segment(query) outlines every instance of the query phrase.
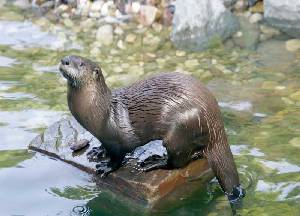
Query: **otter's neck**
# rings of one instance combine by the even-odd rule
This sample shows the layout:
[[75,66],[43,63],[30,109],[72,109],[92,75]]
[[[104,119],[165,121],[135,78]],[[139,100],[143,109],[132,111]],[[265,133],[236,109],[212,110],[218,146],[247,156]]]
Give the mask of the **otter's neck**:
[[111,91],[104,82],[96,82],[98,83],[93,83],[82,86],[78,88],[75,88],[69,85],[68,88],[68,102],[69,108],[71,112],[76,119],[81,125],[95,136],[99,137],[101,133],[106,126],[110,111],[111,97]]

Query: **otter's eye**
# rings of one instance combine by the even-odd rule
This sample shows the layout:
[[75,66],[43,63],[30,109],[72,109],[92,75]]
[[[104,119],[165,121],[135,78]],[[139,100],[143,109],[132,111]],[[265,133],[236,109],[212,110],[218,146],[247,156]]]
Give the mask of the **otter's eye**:
[[84,66],[84,63],[82,62],[81,61],[79,65],[80,67]]

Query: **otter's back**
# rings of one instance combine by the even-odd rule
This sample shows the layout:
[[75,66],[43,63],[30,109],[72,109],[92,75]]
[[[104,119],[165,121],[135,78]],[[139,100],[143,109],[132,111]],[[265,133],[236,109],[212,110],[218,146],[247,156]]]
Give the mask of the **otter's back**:
[[[129,121],[136,135],[140,137],[146,137],[150,140],[154,138],[157,139],[162,137],[178,117],[178,113],[182,113],[193,108],[200,109],[217,109],[217,104],[211,93],[196,79],[188,75],[174,72],[175,73],[163,73],[142,81],[137,82],[128,87],[117,89],[113,92],[113,103],[120,103],[128,112]],[[119,116],[118,119],[124,118],[124,116]]]

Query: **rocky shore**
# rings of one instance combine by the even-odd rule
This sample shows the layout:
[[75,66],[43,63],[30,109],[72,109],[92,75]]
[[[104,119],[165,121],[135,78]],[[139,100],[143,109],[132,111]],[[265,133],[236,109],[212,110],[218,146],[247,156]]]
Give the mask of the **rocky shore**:
[[[236,46],[251,50],[255,50],[260,42],[275,38],[286,38],[287,43],[286,48],[292,51],[299,49],[300,27],[300,2],[296,0],[289,0],[279,3],[275,0],[266,0],[262,1],[252,0],[204,0],[200,2],[196,0],[179,1],[171,0],[93,0],[17,0],[11,1],[1,0],[0,5],[9,4],[16,6],[25,10],[33,10],[42,17],[40,24],[46,26],[49,20],[61,24],[77,33],[84,32],[89,32],[95,42],[91,51],[91,55],[98,53],[101,46],[109,46],[115,43],[119,49],[126,49],[126,43],[136,43],[138,34],[146,34],[152,30],[158,32],[165,30],[169,32],[169,39],[177,48],[193,51],[201,51],[217,44],[223,43],[229,46]],[[150,34],[143,41],[155,46],[162,41],[160,37]],[[137,30],[135,35],[132,31],[128,34],[123,35],[127,30],[132,29],[133,25]],[[61,35],[62,39],[66,36]]]

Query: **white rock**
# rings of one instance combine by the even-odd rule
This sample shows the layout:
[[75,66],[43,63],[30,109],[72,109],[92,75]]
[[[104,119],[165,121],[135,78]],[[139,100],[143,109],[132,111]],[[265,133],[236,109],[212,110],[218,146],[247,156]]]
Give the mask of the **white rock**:
[[77,5],[76,14],[83,16],[87,16],[89,14],[90,6],[91,4],[89,0],[77,0]]
[[61,13],[67,10],[68,8],[68,6],[63,4],[62,4],[58,6],[55,11],[58,13]]
[[173,22],[173,28],[172,32],[171,39],[177,47],[190,50],[199,51],[208,48],[213,40],[217,39],[224,40],[231,36],[235,32],[236,32],[239,26],[238,21],[234,15],[228,10],[224,6],[221,0],[188,0],[184,1],[176,1],[175,5],[176,7]]
[[272,37],[280,34],[280,31],[272,27],[264,25],[261,25],[260,27],[260,31],[264,34],[268,36],[270,38]]
[[18,7],[24,9],[31,7],[31,5],[29,1],[30,0],[16,0],[13,4],[13,5]]
[[269,37],[271,36],[269,36],[265,34],[261,34],[259,38],[260,41],[263,42],[261,41],[265,41],[271,38]]
[[119,66],[115,66],[113,69],[113,70],[115,73],[119,73],[123,72],[123,68]]
[[252,23],[256,23],[262,20],[263,19],[263,15],[259,13],[255,13],[251,15],[249,19],[249,22]]
[[148,26],[152,24],[155,20],[157,12],[158,14],[158,9],[156,7],[149,5],[142,5],[140,9],[140,12],[138,16],[138,21],[143,25]]
[[131,7],[132,13],[138,13],[140,11],[141,7],[141,6],[139,2],[133,2],[132,5],[132,9]]
[[176,52],[176,56],[182,57],[186,55],[186,52],[185,51],[177,50]]
[[240,31],[239,31],[235,33],[235,37],[242,37],[243,35],[244,34]]
[[300,39],[293,39],[286,41],[286,49],[291,52],[295,52],[299,50],[300,50]]
[[249,11],[245,11],[243,14],[244,17],[248,18],[253,14]]
[[101,17],[101,13],[100,12],[96,12],[90,11],[89,13],[89,17],[94,18],[100,18]]
[[72,20],[68,18],[64,20],[64,24],[65,26],[70,28],[74,26],[74,24]]
[[110,15],[109,12],[110,12],[110,8],[114,6],[114,5],[113,1],[109,1],[105,2],[102,6],[101,11],[101,15],[106,16]]
[[152,27],[156,32],[160,32],[163,28],[163,26],[159,23],[154,23],[153,22]]
[[120,39],[117,43],[117,47],[120,49],[124,50],[126,48],[123,41],[121,40]]
[[113,27],[110,25],[107,24],[102,26],[97,30],[96,37],[96,39],[102,44],[107,46],[112,44],[113,40]]
[[238,0],[236,4],[234,6],[235,10],[238,11],[242,11],[246,9],[247,8],[246,1],[244,0]]
[[222,0],[222,1],[226,7],[232,6],[232,5],[236,3],[237,0]]
[[195,67],[199,65],[199,63],[197,59],[188,59],[190,60],[186,60],[184,63],[185,66],[189,68],[191,68]]
[[61,14],[61,17],[66,19],[67,18],[71,17],[70,16],[69,13],[64,12],[64,13]]
[[92,3],[90,7],[90,10],[96,12],[100,12],[101,9],[104,3],[103,1],[96,1]]
[[125,39],[126,42],[129,43],[134,43],[136,40],[136,35],[132,34],[128,34]]
[[118,35],[122,35],[124,33],[123,29],[119,26],[117,26],[114,31],[114,33]]
[[101,52],[101,50],[97,47],[96,47],[92,48],[92,50],[90,52],[90,53],[92,56],[96,56],[100,54]]
[[300,38],[300,0],[265,0],[263,1],[264,5],[264,17],[267,22],[271,25],[285,32],[290,35],[295,37]]
[[83,20],[80,24],[81,27],[88,28],[92,28],[95,24],[95,22],[90,18]]

